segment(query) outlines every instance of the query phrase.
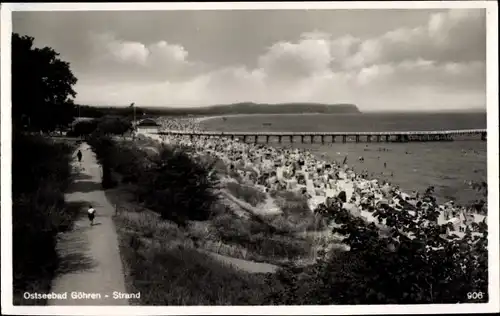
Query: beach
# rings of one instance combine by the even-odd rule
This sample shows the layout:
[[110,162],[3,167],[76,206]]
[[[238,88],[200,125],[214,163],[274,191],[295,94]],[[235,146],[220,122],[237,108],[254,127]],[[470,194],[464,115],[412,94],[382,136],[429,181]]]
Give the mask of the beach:
[[[411,191],[415,190],[422,191],[431,186],[435,186],[437,198],[442,202],[453,199],[460,203],[465,203],[478,199],[477,192],[470,188],[470,182],[486,181],[487,167],[486,142],[476,141],[433,142],[419,143],[345,143],[316,143],[312,144],[296,142],[292,144],[285,138],[282,145],[274,141],[269,145],[292,148],[302,148],[311,152],[317,157],[324,160],[342,161],[346,156],[348,165],[359,171],[366,170],[371,176],[381,180],[386,180],[401,186],[404,190]],[[442,130],[484,128],[486,124],[486,113],[469,113],[411,114],[391,113],[384,114],[296,115],[242,115],[226,116],[226,120],[222,121],[222,116],[202,118],[199,122],[201,129],[227,132],[234,131],[311,131],[317,132],[328,131],[342,132],[357,131]],[[363,161],[358,160],[363,157]]]
[[[231,182],[238,186],[242,185],[254,187],[268,198],[274,199],[282,192],[288,192],[300,199],[305,199],[311,212],[320,212],[324,208],[335,206],[347,210],[353,215],[375,224],[383,229],[385,220],[374,215],[374,211],[382,206],[395,212],[408,212],[415,222],[428,221],[421,218],[426,212],[435,208],[440,210],[436,225],[450,224],[449,232],[463,236],[466,227],[486,221],[486,209],[471,205],[472,201],[456,203],[456,198],[443,196],[438,200],[430,200],[426,197],[429,192],[434,195],[436,191],[436,183],[430,182],[430,186],[421,190],[407,190],[393,181],[395,172],[393,169],[388,180],[382,178],[388,171],[379,171],[387,168],[374,165],[369,169],[377,169],[379,173],[360,168],[353,168],[345,152],[345,144],[338,144],[339,148],[344,147],[336,159],[321,156],[301,146],[249,143],[245,143],[241,140],[223,137],[198,136],[193,138],[185,136],[147,134],[146,136],[165,143],[193,148],[195,157],[212,157],[220,162],[218,169],[223,183]],[[414,167],[434,163],[433,167],[446,168],[450,171],[450,161],[442,158],[442,153],[425,149],[425,144],[420,144],[422,153],[410,159]],[[192,118],[181,119],[163,118],[162,123],[164,129],[200,130],[205,128],[199,125],[200,121]],[[382,146],[383,150],[375,151],[384,162],[389,157],[383,153],[394,151]],[[427,173],[411,171],[423,179],[430,177]],[[364,150],[368,162],[377,160],[368,154],[371,150]],[[410,151],[401,147],[407,156],[411,157]],[[394,154],[402,161],[400,151]],[[360,144],[365,149],[369,148],[365,144]],[[442,165],[436,164],[435,161],[441,161]],[[457,155],[452,149],[450,154]],[[404,162],[400,167],[407,167]],[[416,157],[423,159],[420,163]],[[473,183],[465,183],[468,187]],[[475,190],[479,197],[481,193]]]

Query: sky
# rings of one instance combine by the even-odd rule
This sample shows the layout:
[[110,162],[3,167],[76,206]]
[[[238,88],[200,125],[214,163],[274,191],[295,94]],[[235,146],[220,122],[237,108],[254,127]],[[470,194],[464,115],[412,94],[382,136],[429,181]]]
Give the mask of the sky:
[[127,105],[134,102],[139,106],[183,107],[245,102],[277,103],[288,102],[353,103],[363,111],[394,110],[400,111],[486,109],[486,14],[484,9],[427,10],[421,9],[331,10],[305,10],[161,11],[100,11],[12,12],[13,32],[34,37],[36,47],[50,46],[60,53],[60,58],[69,62],[78,81],[75,87],[77,103],[96,105]]

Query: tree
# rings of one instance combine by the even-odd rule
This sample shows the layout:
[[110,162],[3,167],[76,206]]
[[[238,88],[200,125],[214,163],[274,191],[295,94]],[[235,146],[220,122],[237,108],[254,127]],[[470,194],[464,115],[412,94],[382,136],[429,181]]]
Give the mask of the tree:
[[94,133],[102,135],[122,135],[131,130],[132,130],[132,125],[129,119],[116,116],[105,116],[98,119],[94,119],[89,121],[82,121],[75,124],[71,134],[77,136],[89,136]]
[[[436,225],[437,203],[432,195],[432,190],[428,190],[422,199],[428,202],[413,208],[415,215],[386,206],[374,209],[374,215],[386,228],[383,233],[380,226],[374,223],[369,223],[345,210],[337,202],[327,206],[323,204],[317,210],[340,225],[334,228],[333,232],[344,236],[342,242],[349,246],[350,250],[326,254],[299,278],[293,271],[285,269],[279,274],[284,286],[270,295],[271,304],[416,304],[473,302],[478,303],[488,301],[487,224],[483,223],[476,224],[479,234],[474,234],[468,229],[463,238],[451,238],[446,236],[446,225]],[[468,293],[483,293],[473,300],[468,297]]]
[[128,119],[116,116],[104,116],[98,120],[97,125],[97,131],[105,135],[122,135],[133,129],[132,124]]
[[82,121],[78,122],[73,126],[73,130],[71,134],[75,136],[86,136],[90,135],[96,130],[97,126],[97,121],[95,120],[91,120],[89,121]]
[[169,219],[183,226],[189,220],[206,220],[210,215],[210,210],[217,197],[213,191],[217,184],[217,180],[215,175],[209,172],[213,166],[207,165],[198,159],[189,156],[184,149],[176,148],[163,147],[157,157],[151,161],[150,167],[144,170],[138,186],[139,194],[147,206],[160,213],[163,219]]
[[70,64],[58,58],[59,54],[53,49],[49,47],[38,48],[34,47],[34,38],[13,33],[12,38],[12,114],[14,126],[24,129],[48,132],[65,127],[73,121],[76,111],[72,98],[77,95],[73,88],[77,81],[70,68]]

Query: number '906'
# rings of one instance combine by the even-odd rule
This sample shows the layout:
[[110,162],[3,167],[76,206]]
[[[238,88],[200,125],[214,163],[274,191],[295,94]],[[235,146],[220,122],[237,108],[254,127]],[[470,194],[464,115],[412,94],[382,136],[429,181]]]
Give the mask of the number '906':
[[482,299],[483,297],[483,293],[481,292],[468,292],[467,294],[467,298],[470,299],[476,300],[478,299]]

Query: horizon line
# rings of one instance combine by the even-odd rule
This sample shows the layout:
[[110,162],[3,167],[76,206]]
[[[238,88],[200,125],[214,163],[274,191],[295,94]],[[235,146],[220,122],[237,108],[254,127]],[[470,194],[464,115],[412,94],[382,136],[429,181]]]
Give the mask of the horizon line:
[[[140,105],[134,104],[136,108],[160,109],[177,110],[193,110],[213,107],[237,105],[248,103],[258,105],[265,105],[274,106],[298,104],[324,105],[328,106],[345,105],[351,105],[356,107],[361,113],[368,112],[392,112],[403,113],[426,112],[430,113],[441,112],[487,112],[487,105],[483,108],[475,107],[468,108],[432,109],[424,109],[422,110],[414,109],[363,109],[353,103],[332,103],[310,102],[294,102],[272,103],[260,103],[247,101],[249,102],[240,102],[208,105],[190,106],[174,106],[164,105],[160,106],[150,105]],[[83,104],[74,102],[75,106],[84,106],[96,108],[126,108],[131,107],[131,104],[123,105],[112,105],[90,104]],[[318,114],[324,114],[323,112]]]

